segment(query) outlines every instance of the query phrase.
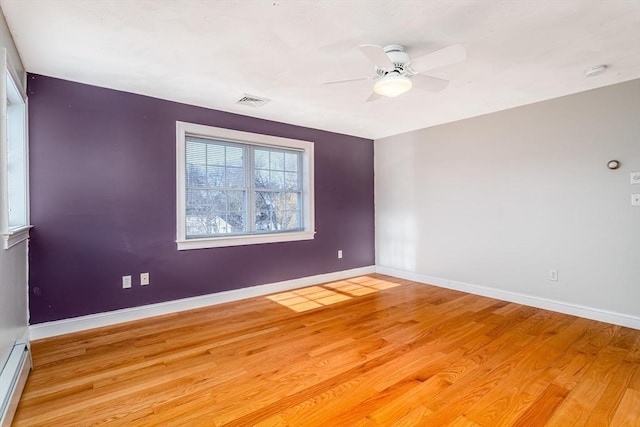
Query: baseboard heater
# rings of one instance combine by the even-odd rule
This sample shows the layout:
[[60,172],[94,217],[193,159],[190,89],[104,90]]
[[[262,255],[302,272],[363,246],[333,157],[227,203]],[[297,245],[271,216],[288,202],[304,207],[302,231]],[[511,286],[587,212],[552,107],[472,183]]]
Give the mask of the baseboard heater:
[[29,350],[26,344],[15,344],[0,374],[0,402],[2,406],[0,408],[0,427],[10,426],[29,373],[31,369],[31,359],[29,355]]

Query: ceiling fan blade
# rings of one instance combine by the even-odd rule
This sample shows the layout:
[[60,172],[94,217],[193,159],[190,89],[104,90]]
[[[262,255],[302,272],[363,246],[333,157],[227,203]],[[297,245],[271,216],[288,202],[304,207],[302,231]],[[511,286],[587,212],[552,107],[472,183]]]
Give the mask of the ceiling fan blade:
[[372,92],[370,96],[367,98],[366,102],[371,102],[380,99],[382,96],[376,93],[377,92]]
[[462,46],[458,44],[455,44],[436,51],[412,60],[410,65],[412,70],[419,73],[463,61],[466,59],[466,49]]
[[413,87],[420,89],[425,90],[432,92],[437,92],[441,91],[448,86],[449,82],[448,80],[433,77],[420,74],[416,74],[411,77]]
[[325,82],[322,84],[336,84],[353,82],[358,81],[370,80],[374,79],[373,75],[368,77],[364,77],[347,79]]
[[365,45],[360,45],[359,48],[366,57],[375,65],[379,68],[386,69],[394,69],[394,65],[389,58],[382,47],[375,45],[371,45],[367,44]]

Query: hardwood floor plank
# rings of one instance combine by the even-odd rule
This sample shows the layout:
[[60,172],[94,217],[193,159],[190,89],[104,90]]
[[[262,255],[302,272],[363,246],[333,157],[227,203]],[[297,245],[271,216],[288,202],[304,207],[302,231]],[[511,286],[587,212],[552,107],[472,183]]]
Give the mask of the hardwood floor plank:
[[[242,426],[401,426],[624,425],[637,425],[640,390],[640,331],[380,275],[374,274],[302,289],[51,338],[32,343],[34,369],[27,382],[13,424],[17,426],[84,426],[101,424],[135,426],[181,425]],[[303,312],[298,304],[290,308],[281,303],[302,298],[319,306]]]
[[599,402],[593,408],[589,417],[585,425],[612,425],[613,418],[621,400],[624,394],[627,389],[635,369],[635,365],[624,360],[619,366],[616,372],[612,378],[608,383]]
[[513,425],[514,427],[537,426],[547,425],[547,422],[554,413],[556,409],[563,401],[568,393],[566,389],[561,388],[554,384],[550,384],[545,391],[524,413]]
[[640,392],[632,389],[627,389],[624,394],[622,400],[617,409],[611,425],[618,427],[637,427],[640,423]]

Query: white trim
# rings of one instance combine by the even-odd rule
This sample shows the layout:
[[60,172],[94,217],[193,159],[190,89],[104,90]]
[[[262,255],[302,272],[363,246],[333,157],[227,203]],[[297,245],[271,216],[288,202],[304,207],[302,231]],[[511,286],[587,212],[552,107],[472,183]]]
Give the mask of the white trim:
[[[0,107],[0,206],[4,206],[0,210],[0,232],[2,236],[4,249],[8,249],[13,246],[28,239],[30,226],[29,180],[29,154],[28,131],[28,99],[20,78],[7,57],[7,48],[0,48],[0,98],[4,99]],[[9,203],[9,172],[8,168],[9,158],[9,143],[10,135],[12,141],[20,141],[20,160],[22,164],[21,175],[22,182],[20,186],[22,201],[22,205],[19,210],[20,214],[20,227],[10,228],[11,221],[8,209]],[[21,126],[13,127],[9,136],[8,117],[15,117],[16,112],[21,122]]]
[[[314,142],[265,135],[197,124],[176,121],[176,206],[177,236],[176,241],[178,250],[182,250],[221,247],[305,240],[313,240],[315,235],[314,180]],[[197,239],[186,239],[185,215],[186,207],[185,181],[186,167],[185,151],[187,135],[253,145],[294,149],[302,151],[303,163],[303,216],[304,232],[257,234],[250,234],[220,237],[212,237]]]
[[32,227],[33,226],[29,225],[12,230],[2,233],[3,240],[4,244],[3,245],[4,249],[8,249],[28,239],[29,237],[29,232]]
[[221,238],[213,238],[192,239],[177,241],[178,250],[199,249],[203,248],[222,247],[281,242],[285,242],[305,240],[313,240],[315,232],[291,232],[289,233],[270,234],[258,235],[244,235],[232,236]]
[[172,313],[215,305],[289,290],[374,273],[375,265],[353,269],[311,276],[279,282],[254,286],[240,289],[154,304],[124,309],[33,325],[29,327],[31,341],[100,327]]
[[32,366],[28,348],[24,342],[13,346],[8,360],[0,372],[0,426],[6,426],[10,425],[18,405],[20,397],[25,385]]
[[640,330],[640,317],[589,307],[513,292],[483,286],[450,280],[382,266],[376,266],[376,272],[387,275],[422,283],[502,300],[562,313],[624,326]]

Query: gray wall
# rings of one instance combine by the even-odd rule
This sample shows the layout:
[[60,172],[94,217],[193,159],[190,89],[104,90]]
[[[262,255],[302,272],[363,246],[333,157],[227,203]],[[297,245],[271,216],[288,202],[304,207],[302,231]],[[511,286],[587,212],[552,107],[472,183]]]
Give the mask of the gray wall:
[[[14,246],[7,250],[0,246],[0,368],[2,368],[15,341],[21,339],[25,334],[27,330],[27,241]],[[24,83],[24,69],[6,24],[4,17],[0,12],[0,48],[7,49],[7,58],[20,77],[19,85]],[[0,209],[7,209],[3,204]],[[2,118],[3,124],[6,119]]]
[[[640,80],[616,85],[461,121],[390,137],[375,141],[376,229],[376,264],[382,267],[524,295],[640,318],[640,208],[630,206],[630,193],[640,193],[640,185],[630,185],[629,171],[640,171]],[[612,159],[620,160],[623,167],[613,172],[605,164]],[[550,269],[559,269],[559,282],[548,281]]]

